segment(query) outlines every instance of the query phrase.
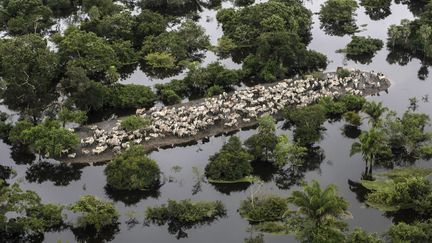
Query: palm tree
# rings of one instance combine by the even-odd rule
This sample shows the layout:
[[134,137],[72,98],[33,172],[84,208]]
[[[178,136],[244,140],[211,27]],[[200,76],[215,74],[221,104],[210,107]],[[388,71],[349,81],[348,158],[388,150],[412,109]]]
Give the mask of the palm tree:
[[362,111],[368,115],[369,117],[369,123],[371,123],[373,127],[376,127],[379,123],[381,119],[381,117],[387,110],[388,112],[388,108],[384,107],[381,101],[378,103],[374,101],[371,102],[366,102],[363,107]]
[[298,236],[308,242],[317,242],[317,239],[325,237],[324,232],[327,234],[331,231],[333,235],[341,235],[341,231],[347,226],[344,222],[340,220],[343,216],[348,214],[347,210],[348,206],[348,202],[338,195],[337,189],[335,185],[328,185],[325,189],[321,189],[319,182],[314,180],[311,184],[305,184],[302,191],[294,191],[288,199],[289,202],[298,207],[296,214],[300,217],[299,223],[300,221]]
[[387,145],[385,133],[383,131],[376,128],[372,128],[368,131],[363,131],[359,137],[359,141],[352,144],[350,156],[362,152],[362,157],[366,164],[365,175],[372,176],[372,168],[376,159],[377,155],[382,154],[389,151],[390,149]]

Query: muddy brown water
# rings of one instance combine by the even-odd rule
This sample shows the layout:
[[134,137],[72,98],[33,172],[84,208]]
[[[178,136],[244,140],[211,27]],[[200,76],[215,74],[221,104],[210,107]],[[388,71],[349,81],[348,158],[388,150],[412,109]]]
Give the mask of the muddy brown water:
[[[113,201],[122,214],[118,231],[112,237],[111,242],[201,242],[222,243],[241,242],[252,234],[247,231],[248,223],[240,217],[237,211],[241,200],[246,198],[250,192],[248,185],[215,186],[205,182],[200,182],[201,190],[197,189],[197,178],[192,168],[195,167],[202,173],[210,155],[218,151],[229,136],[222,135],[194,145],[161,150],[153,152],[149,155],[157,161],[165,177],[165,183],[158,191],[145,193],[122,193],[114,192],[105,187],[104,165],[81,166],[51,166],[60,164],[55,161],[49,161],[48,166],[21,152],[13,151],[10,146],[0,142],[0,156],[2,164],[12,166],[17,172],[17,176],[9,182],[20,182],[23,188],[36,191],[42,198],[44,202],[67,204],[77,201],[81,195],[92,194],[109,201]],[[361,227],[370,232],[384,232],[395,218],[388,217],[376,209],[370,208],[360,201],[360,197],[349,189],[348,180],[358,181],[365,166],[359,154],[350,158],[349,151],[353,140],[342,135],[343,122],[327,123],[323,140],[318,143],[323,152],[318,159],[311,160],[307,170],[297,174],[289,174],[288,179],[300,178],[306,181],[317,180],[324,186],[332,183],[337,185],[340,193],[350,204],[349,210],[354,218],[346,220],[351,228]],[[363,65],[344,60],[343,55],[334,52],[342,48],[350,41],[350,37],[334,37],[326,35],[320,30],[318,18],[314,16],[313,40],[309,48],[325,53],[332,62],[328,66],[329,72],[344,64],[363,70],[373,70],[382,72],[393,82],[387,93],[386,91],[367,99],[381,101],[388,107],[401,113],[407,109],[409,97],[416,97],[419,101],[419,111],[432,115],[432,105],[426,101],[427,95],[432,98],[432,77],[422,81],[417,78],[417,73],[421,63],[417,60],[411,60],[406,66],[390,65],[386,60],[388,52],[385,48],[378,53],[369,65]],[[227,208],[227,216],[210,224],[186,230],[187,238],[177,239],[175,234],[170,234],[167,226],[142,225],[143,214],[147,206],[165,203],[169,199],[190,199],[195,200],[221,200]],[[387,40],[387,29],[390,24],[398,24],[402,18],[413,18],[411,14],[404,5],[391,5],[392,14],[384,20],[372,21],[364,13],[363,7],[358,9],[358,25],[367,24],[366,31],[359,34]],[[272,169],[259,164],[254,170],[266,180],[264,186],[265,192],[286,196],[299,186],[281,186],[281,178]],[[200,22],[207,30],[213,43],[222,34],[214,17],[216,12],[207,10],[202,13]],[[44,242],[76,242],[73,232],[67,229],[62,231],[46,233]],[[137,71],[127,82],[131,82],[152,85],[166,80],[150,80]],[[296,242],[293,236],[281,236],[265,235],[265,242]],[[126,223],[128,211],[134,211],[141,222],[130,229]],[[313,12],[317,12],[323,0],[313,0],[305,3]],[[254,128],[236,133],[243,140],[256,132]],[[283,130],[279,121],[277,133],[291,135],[291,131]],[[215,56],[211,52],[207,56],[206,63],[215,60]],[[429,166],[431,162],[419,161],[416,165]],[[175,172],[172,166],[182,166],[181,171]],[[228,60],[223,61],[232,68],[237,67]],[[214,19],[210,22],[206,22],[206,16]],[[384,170],[376,167],[375,172]]]

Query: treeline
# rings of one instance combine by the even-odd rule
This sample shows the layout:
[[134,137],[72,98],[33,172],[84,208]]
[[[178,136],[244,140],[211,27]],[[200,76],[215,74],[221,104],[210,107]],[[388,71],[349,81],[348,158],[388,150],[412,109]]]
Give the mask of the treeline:
[[[108,109],[125,109],[141,107],[151,107],[159,99],[168,104],[179,103],[182,99],[215,95],[229,90],[244,80],[254,80],[260,82],[270,82],[289,76],[315,71],[326,67],[326,56],[306,49],[311,39],[312,13],[304,7],[300,1],[286,1],[272,0],[265,3],[249,5],[255,1],[237,1],[241,8],[220,9],[217,18],[224,30],[224,35],[216,47],[212,47],[203,28],[196,23],[196,13],[203,8],[221,7],[221,1],[154,1],[150,0],[132,1],[97,0],[70,1],[12,0],[1,2],[0,26],[8,37],[0,41],[0,62],[1,96],[3,103],[34,123],[39,123],[47,116],[54,120],[62,108],[87,112]],[[151,77],[165,78],[177,74],[186,68],[190,71],[183,80],[174,80],[168,85],[159,86],[156,95],[149,87],[138,85],[124,85],[118,81],[126,78],[138,68]],[[205,67],[198,66],[207,50],[213,50],[223,57],[231,56],[244,67],[240,70],[229,70],[217,62]],[[137,7],[138,13],[132,12]]]

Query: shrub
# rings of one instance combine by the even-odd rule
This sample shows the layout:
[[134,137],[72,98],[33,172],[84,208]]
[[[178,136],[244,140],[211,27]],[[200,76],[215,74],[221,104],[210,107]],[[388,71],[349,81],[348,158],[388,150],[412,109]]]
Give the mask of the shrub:
[[211,87],[207,89],[206,96],[209,97],[221,94],[225,91],[224,90],[221,86],[217,85],[215,85],[211,86]]
[[350,76],[351,74],[351,73],[348,69],[344,68],[338,68],[337,72],[337,76],[340,78],[342,78],[342,79]]
[[17,123],[16,127],[13,128],[9,136],[12,142],[16,142],[28,145],[35,151],[40,154],[50,157],[60,156],[63,150],[67,150],[74,149],[79,145],[79,139],[77,135],[70,131],[64,128],[62,128],[59,122],[55,120],[47,120],[40,124],[34,126],[30,123],[26,121],[22,121]]
[[262,115],[258,120],[259,125],[258,126],[258,133],[250,137],[245,141],[245,145],[248,149],[249,153],[253,155],[255,160],[272,161],[273,159],[273,152],[277,143],[277,137],[275,134],[276,126],[276,122],[272,116],[268,115]]
[[149,118],[145,118],[138,115],[133,115],[126,117],[121,120],[121,127],[126,130],[129,131],[134,131],[136,130],[145,128],[151,124],[151,120]]
[[353,36],[351,42],[347,45],[345,50],[342,50],[349,56],[373,55],[378,51],[382,49],[383,45],[383,41],[369,37]]
[[208,220],[213,220],[223,216],[227,213],[224,206],[221,201],[203,201],[193,202],[190,200],[183,200],[178,202],[173,200],[168,200],[168,203],[157,207],[148,207],[146,211],[146,218],[161,225],[170,222],[176,222],[181,224],[194,223],[200,223],[204,222]]
[[223,145],[222,149],[217,153],[210,157],[210,161],[205,170],[206,176],[212,180],[217,180],[232,181],[241,179],[251,174],[252,170],[250,163],[252,157],[242,146],[240,139],[236,136],[231,136],[227,144]]
[[165,105],[173,105],[181,102],[182,100],[182,99],[176,92],[171,89],[167,88],[163,88],[165,89],[160,90],[160,98]]
[[347,111],[359,111],[364,107],[362,106],[366,103],[366,99],[364,97],[350,94],[346,94],[338,99],[338,101],[343,103],[345,106]]
[[347,112],[343,115],[344,119],[352,125],[355,126],[360,126],[361,124],[361,118],[359,114],[353,111],[348,111],[350,112]]
[[128,150],[118,155],[111,161],[110,161],[105,169],[105,173],[107,177],[107,184],[114,189],[123,190],[146,190],[159,185],[160,173],[160,169],[155,161],[147,157],[146,152],[142,146],[133,146]]
[[253,222],[274,221],[278,221],[282,219],[285,213],[288,209],[288,203],[286,199],[278,196],[259,196],[261,197],[249,198],[242,201],[239,210],[240,215],[244,218],[248,220]]
[[80,215],[75,223],[75,228],[81,228],[94,227],[98,233],[105,227],[118,224],[119,213],[113,204],[109,202],[105,202],[92,195],[86,195],[81,197],[79,201],[74,204],[70,206],[71,211]]
[[156,95],[149,87],[141,85],[127,84],[129,85],[117,85],[110,87],[106,98],[105,99],[105,106],[116,108],[133,108],[152,107],[156,99]]
[[339,117],[347,111],[345,105],[341,102],[339,102],[335,101],[332,97],[328,97],[328,96],[320,99],[319,104],[320,105],[326,110],[326,115],[329,117]]

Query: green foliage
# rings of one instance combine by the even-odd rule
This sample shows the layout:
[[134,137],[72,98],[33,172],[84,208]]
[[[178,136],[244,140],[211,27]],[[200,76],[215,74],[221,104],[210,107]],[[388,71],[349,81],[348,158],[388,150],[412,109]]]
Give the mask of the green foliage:
[[222,37],[218,39],[217,45],[215,50],[218,55],[226,58],[230,56],[230,54],[237,46],[234,42],[234,41],[229,38],[225,36],[222,36]]
[[178,69],[182,69],[185,65],[187,63],[199,58],[199,52],[207,49],[210,45],[209,38],[205,33],[204,29],[192,21],[188,20],[181,25],[178,30],[163,33],[157,36],[147,36],[144,40],[141,50],[141,55],[143,58],[143,64],[153,70],[152,74],[156,74],[157,71],[174,71]]
[[345,112],[343,116],[345,120],[346,121],[352,125],[355,126],[360,126],[362,122],[361,121],[361,117],[358,113],[353,111]]
[[428,180],[425,177],[431,174],[431,169],[411,168],[406,169],[397,169],[380,175],[387,177],[387,180],[383,178],[373,181],[362,181],[362,185],[371,192],[367,195],[367,204],[377,208],[383,211],[396,211],[404,209],[411,209],[417,212],[418,215],[422,215],[429,218],[432,213],[432,206],[429,201],[432,197],[432,186]]
[[330,185],[324,189],[322,189],[317,181],[314,181],[310,184],[304,186],[303,191],[294,191],[288,199],[290,203],[299,208],[297,210],[291,218],[291,223],[296,233],[297,238],[305,242],[334,242],[329,239],[344,239],[341,231],[345,229],[346,224],[339,219],[347,214],[348,202],[338,195],[336,186]]
[[360,111],[363,107],[366,102],[366,100],[363,96],[359,96],[350,94],[346,94],[339,98],[338,97],[338,101],[343,103],[346,108],[347,111]]
[[14,128],[10,131],[9,138],[11,142],[20,143],[30,146],[33,150],[41,155],[44,155],[50,157],[56,157],[61,156],[63,150],[67,150],[74,149],[79,143],[79,139],[77,135],[70,131],[64,128],[62,128],[59,122],[54,120],[46,120],[42,123],[34,126],[26,120],[18,122]]
[[132,84],[122,85],[118,84],[110,87],[105,95],[104,105],[107,107],[126,109],[129,108],[141,108],[145,107],[148,108],[153,106],[156,99],[156,94],[149,87],[142,85],[136,85]]
[[379,20],[384,19],[391,14],[391,10],[390,9],[392,2],[392,0],[361,0],[360,3],[365,9],[365,13],[373,20]]
[[275,147],[274,151],[275,163],[278,167],[282,168],[284,166],[289,163],[295,165],[300,165],[303,163],[303,159],[306,154],[307,150],[307,148],[294,144],[290,142],[288,136],[284,135],[280,135],[279,137],[278,135],[278,142]]
[[311,39],[311,35],[312,13],[302,5],[300,1],[273,1],[247,6],[243,8],[235,9],[229,8],[218,11],[217,19],[222,25],[224,35],[219,44],[222,56],[226,57],[229,51],[236,62],[243,62],[243,69],[245,77],[251,78],[263,82],[271,82],[285,77],[289,75],[312,71],[326,67],[326,57],[319,53],[307,50],[306,46],[308,45]]
[[113,66],[115,67],[118,63],[118,58],[114,49],[104,38],[98,37],[95,33],[82,31],[74,27],[69,27],[65,32],[63,37],[56,41],[58,45],[61,62],[68,66],[80,67],[84,70],[87,77],[93,80],[100,80],[106,83],[113,83],[108,80],[106,75],[109,69]]
[[59,121],[63,123],[63,128],[67,122],[74,122],[79,124],[83,124],[87,119],[87,116],[85,112],[84,111],[76,110],[70,110],[69,108],[65,107],[59,111],[58,116]]
[[284,111],[284,116],[288,125],[295,125],[294,134],[294,141],[302,146],[310,145],[317,141],[321,139],[322,124],[326,121],[326,111],[324,107],[320,105],[317,104],[299,108],[286,108]]
[[411,157],[417,158],[423,156],[428,157],[428,148],[432,143],[432,133],[426,131],[427,127],[430,126],[430,119],[427,114],[411,112],[412,111],[406,111],[400,119],[394,113],[390,113],[382,123],[383,129],[389,138],[389,144],[395,149],[402,150]]
[[214,221],[225,216],[227,211],[221,201],[203,201],[193,202],[190,200],[186,200],[178,201],[168,200],[168,203],[160,206],[152,207],[148,207],[145,212],[147,221],[148,220],[159,225],[168,224],[168,229],[171,234],[178,233],[177,238],[188,237],[184,230],[189,229],[198,225],[209,224]]
[[6,113],[2,112],[0,112],[0,139],[7,139],[11,130],[13,127],[13,125],[8,121],[9,117]]
[[359,228],[357,228],[347,236],[346,242],[349,243],[381,243],[383,242],[379,237],[377,234],[369,234],[363,230]]
[[250,197],[242,201],[239,210],[241,216],[249,221],[254,222],[274,221],[278,221],[283,219],[288,208],[288,203],[286,199],[278,196],[273,196],[267,195],[269,196],[264,196]]
[[339,102],[334,100],[334,98],[327,96],[320,99],[318,104],[322,106],[326,111],[326,115],[329,117],[339,117],[347,111],[347,110],[343,102]]
[[369,116],[369,123],[373,125],[374,127],[378,125],[378,124],[381,120],[381,116],[386,112],[388,111],[388,108],[384,107],[381,101],[378,103],[374,101],[369,102],[369,101],[364,104],[362,111]]
[[278,142],[278,138],[275,134],[276,127],[275,124],[276,122],[272,116],[266,114],[258,118],[258,133],[250,137],[245,141],[245,145],[248,149],[249,153],[252,154],[255,160],[269,161],[273,161],[273,152]]
[[0,203],[3,207],[0,207],[0,237],[5,241],[25,241],[52,229],[59,227],[63,224],[62,213],[62,207],[52,204],[43,204],[41,199],[34,191],[23,191],[17,183],[10,186],[4,186],[4,181],[0,180]]
[[100,232],[105,227],[114,225],[118,224],[119,213],[113,204],[109,202],[105,202],[92,195],[85,195],[80,198],[80,200],[70,206],[70,210],[75,213],[79,214],[79,215],[75,223],[74,227],[79,228],[95,228],[96,232]]
[[238,180],[250,175],[252,171],[252,168],[250,164],[252,157],[242,146],[240,139],[236,136],[231,136],[227,144],[226,142],[223,146],[219,152],[210,157],[210,161],[207,165],[205,169],[206,176],[210,179],[213,180],[231,181]]
[[111,161],[110,161],[105,169],[105,173],[107,177],[107,184],[115,189],[122,190],[147,190],[159,185],[160,173],[160,169],[156,162],[148,157],[146,152],[142,146],[134,146],[117,156]]
[[337,50],[345,53],[347,58],[356,61],[358,61],[363,64],[367,64],[371,62],[371,60],[378,51],[382,49],[383,45],[383,41],[369,37],[353,36],[351,42],[347,44],[346,49]]
[[319,14],[319,18],[321,23],[321,27],[327,34],[331,35],[342,36],[346,34],[353,34],[357,31],[357,27],[355,21],[355,12],[359,6],[355,0],[329,0],[321,5],[321,9]]
[[239,76],[237,70],[228,69],[218,62],[210,63],[207,67],[200,67],[193,65],[189,67],[189,71],[186,76],[183,80],[183,84],[187,87],[189,93],[200,96],[214,92],[216,88],[214,87],[221,87],[216,91],[226,91],[230,90],[233,86],[239,83]]
[[35,122],[41,117],[43,112],[57,97],[56,88],[56,80],[58,69],[58,55],[48,48],[46,40],[35,34],[30,34],[8,39],[2,39],[0,42],[0,76],[4,85],[4,91],[2,95],[3,101],[10,109],[19,111],[23,115],[30,118]]
[[432,239],[432,223],[429,221],[422,223],[418,222],[410,225],[403,222],[397,223],[399,224],[392,225],[387,233],[388,238],[392,242],[402,243],[417,242],[430,242]]
[[12,35],[22,35],[32,33],[43,33],[50,27],[54,24],[53,13],[49,7],[44,5],[42,0],[10,0],[0,2],[2,10],[0,14],[0,29],[7,32]]
[[352,143],[351,152],[351,156],[357,153],[361,153],[362,157],[366,164],[366,169],[369,168],[369,174],[373,173],[372,172],[372,168],[375,162],[381,157],[387,157],[392,154],[391,148],[388,145],[387,138],[385,134],[381,129],[372,128],[368,131],[363,131],[359,138],[359,142]]
[[337,73],[337,75],[338,77],[343,79],[350,76],[351,74],[350,70],[349,70],[345,68],[338,68]]
[[127,131],[134,131],[140,129],[146,128],[147,127],[151,124],[151,120],[148,118],[143,117],[136,115],[131,115],[121,119],[121,127]]

